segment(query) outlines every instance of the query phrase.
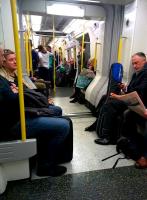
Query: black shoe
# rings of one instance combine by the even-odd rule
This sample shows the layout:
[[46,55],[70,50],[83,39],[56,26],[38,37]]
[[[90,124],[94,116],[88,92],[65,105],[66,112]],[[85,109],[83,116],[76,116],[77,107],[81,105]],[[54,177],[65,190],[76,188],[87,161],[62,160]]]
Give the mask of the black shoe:
[[75,93],[73,94],[69,97],[71,99],[76,97]]
[[62,166],[54,166],[50,167],[47,165],[42,166],[38,167],[37,171],[37,175],[40,176],[50,176],[55,177],[60,176],[66,173],[67,170],[66,167]]
[[107,145],[111,144],[110,140],[106,138],[102,138],[94,140],[95,143],[98,144],[103,145]]
[[77,101],[77,99],[75,97],[74,99],[69,102],[72,103],[76,103]]
[[96,125],[94,124],[91,125],[85,128],[85,131],[87,131],[91,132],[96,130]]

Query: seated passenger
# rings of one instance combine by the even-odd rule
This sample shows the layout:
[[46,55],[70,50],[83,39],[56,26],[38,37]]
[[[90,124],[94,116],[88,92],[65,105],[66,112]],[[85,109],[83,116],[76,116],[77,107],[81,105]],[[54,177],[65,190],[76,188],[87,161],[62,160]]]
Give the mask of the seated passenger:
[[94,59],[89,59],[88,64],[88,68],[83,68],[82,72],[79,74],[76,82],[75,90],[74,94],[69,98],[73,98],[74,99],[70,101],[70,103],[74,103],[78,101],[80,102],[81,101],[80,97],[81,89],[84,89],[85,90],[93,79],[94,79],[95,75],[94,70]]
[[134,159],[136,161],[135,166],[137,168],[147,168],[147,108],[146,110],[143,117],[136,113],[132,111],[128,110],[126,111],[128,112],[124,113],[124,118],[122,126],[121,135],[125,137],[130,140],[130,145],[133,146],[133,151],[135,156]]
[[[114,97],[117,95],[112,94],[108,100],[100,109],[99,115],[97,119],[97,122],[94,123],[95,126],[91,128],[96,128],[96,123],[97,125],[97,129],[101,131],[100,136],[101,134],[101,138],[95,140],[95,143],[104,145],[113,143],[112,138],[112,130],[114,130],[114,125],[116,121],[118,116],[122,115],[125,110],[127,109],[127,105],[122,101]],[[140,52],[138,52],[132,56],[132,64],[135,71],[129,84],[127,88],[124,84],[121,84],[120,86],[124,92],[125,93],[129,93],[134,91],[138,91],[137,92],[144,103],[146,106],[147,104],[147,70],[145,66],[146,64],[146,57],[144,53]]]
[[[12,51],[8,49],[7,49],[5,50],[4,51],[4,55],[5,59],[3,63],[3,66],[0,67],[0,75],[5,78],[9,81],[15,83],[17,86],[17,74],[16,57],[15,52]],[[61,116],[62,114],[62,109],[58,106],[53,105],[53,104],[52,102],[51,104],[49,99],[49,104],[48,107],[52,114],[53,115],[57,116]],[[26,87],[30,87],[29,86],[25,81],[24,84]]]
[[[37,175],[42,176],[58,176],[63,174],[66,172],[66,168],[62,166],[58,166],[56,159],[60,151],[60,148],[68,136],[70,132],[70,127],[69,120],[59,117],[30,116],[26,116],[26,130],[27,138],[37,138]],[[0,130],[0,141],[5,141],[19,139],[21,138],[20,121],[19,104],[18,89],[16,85],[11,81],[7,79],[0,75],[0,119],[1,123]],[[2,65],[4,59],[4,65],[6,65],[5,59],[3,56],[3,52],[0,48],[0,68]],[[15,53],[8,62],[13,63],[13,67],[16,69]],[[9,78],[14,78],[13,73],[9,73]]]

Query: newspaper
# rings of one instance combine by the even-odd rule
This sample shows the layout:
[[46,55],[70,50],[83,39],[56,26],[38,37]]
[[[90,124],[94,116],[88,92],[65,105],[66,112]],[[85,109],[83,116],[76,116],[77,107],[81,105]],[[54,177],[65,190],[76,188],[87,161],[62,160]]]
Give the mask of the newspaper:
[[144,114],[146,109],[144,105],[137,92],[135,91],[124,95],[118,95],[116,98],[125,102],[129,109],[135,112],[144,117],[145,117]]

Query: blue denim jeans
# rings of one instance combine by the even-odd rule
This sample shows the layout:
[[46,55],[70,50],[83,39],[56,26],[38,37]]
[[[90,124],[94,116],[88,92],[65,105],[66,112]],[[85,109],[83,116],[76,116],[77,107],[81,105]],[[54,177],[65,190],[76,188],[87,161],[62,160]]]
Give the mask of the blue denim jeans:
[[62,116],[62,111],[61,107],[53,105],[54,104],[49,104],[49,107],[48,107],[51,112],[51,114],[52,112],[54,116]]
[[[35,118],[27,118],[26,121],[26,130],[27,138],[36,138],[37,140],[37,153],[39,162],[47,162],[48,164],[52,164],[56,163],[56,158],[58,154],[60,151],[60,146],[63,144],[70,132],[70,126],[69,121],[63,118],[57,117],[37,117]],[[17,123],[11,130],[11,134],[16,138],[20,138],[20,132],[21,134],[20,127],[20,123]]]

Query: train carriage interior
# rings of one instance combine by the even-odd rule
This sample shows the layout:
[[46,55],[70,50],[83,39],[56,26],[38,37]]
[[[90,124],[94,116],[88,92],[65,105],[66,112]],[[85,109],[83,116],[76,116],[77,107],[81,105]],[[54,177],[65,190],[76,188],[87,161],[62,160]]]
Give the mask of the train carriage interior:
[[[117,200],[121,199],[126,200],[143,200],[147,199],[147,193],[145,189],[147,185],[146,181],[147,171],[143,170],[135,169],[133,160],[129,159],[120,159],[115,169],[112,168],[118,158],[123,158],[124,156],[119,154],[105,161],[103,159],[116,153],[116,145],[99,145],[93,142],[98,138],[96,131],[88,132],[84,130],[96,120],[94,113],[101,98],[107,91],[109,80],[109,74],[111,65],[116,62],[123,64],[123,82],[127,83],[131,80],[132,70],[130,60],[132,55],[136,52],[144,52],[147,56],[147,37],[146,18],[147,0],[49,0],[0,0],[0,47],[15,51],[11,4],[16,4],[17,10],[17,20],[21,53],[22,70],[27,83],[33,85],[28,76],[38,74],[37,70],[33,68],[29,61],[31,57],[26,49],[26,43],[32,40],[33,48],[38,52],[37,45],[50,46],[54,57],[53,65],[54,69],[53,74],[53,82],[51,81],[48,89],[49,97],[53,99],[55,105],[60,106],[63,110],[63,115],[70,117],[73,123],[73,158],[70,162],[62,164],[67,168],[66,174],[59,177],[40,177],[36,175],[35,166],[30,171],[29,164],[29,158],[35,155],[37,151],[34,139],[24,141],[0,142],[0,200],[17,200],[21,199],[26,200],[36,199],[47,200],[87,200],[91,199],[96,200]],[[93,67],[95,76],[88,86],[80,91],[82,100],[71,103],[70,97],[74,92],[75,79],[85,66],[89,59],[93,59]],[[82,57],[79,64],[78,56],[80,49]]]

